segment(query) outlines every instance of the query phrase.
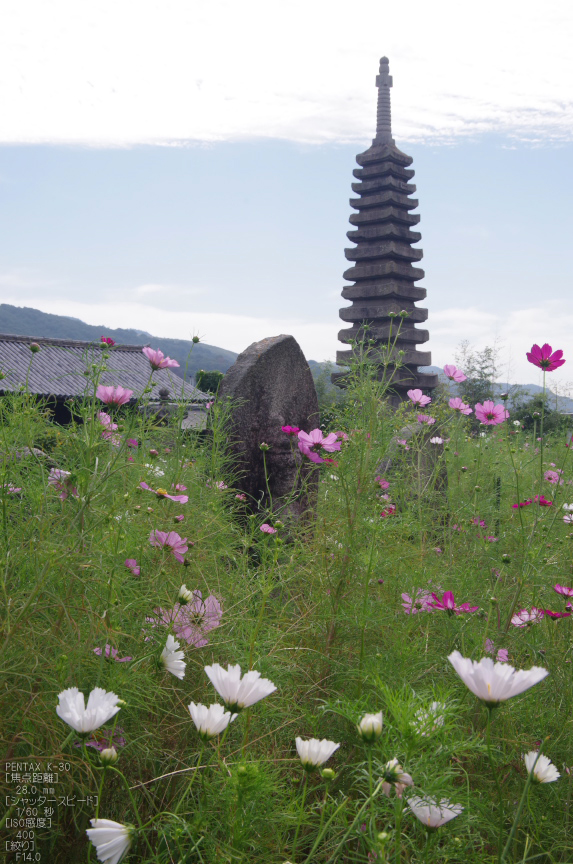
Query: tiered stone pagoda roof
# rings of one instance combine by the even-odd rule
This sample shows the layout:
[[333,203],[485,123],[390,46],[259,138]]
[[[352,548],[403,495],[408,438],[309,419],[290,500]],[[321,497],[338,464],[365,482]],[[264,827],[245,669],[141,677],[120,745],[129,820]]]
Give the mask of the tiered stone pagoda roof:
[[[424,271],[416,266],[423,256],[422,249],[412,247],[421,240],[421,234],[411,229],[420,221],[420,216],[411,212],[418,207],[418,201],[410,197],[417,187],[410,182],[414,175],[411,158],[396,147],[391,131],[390,88],[392,84],[387,57],[382,57],[376,83],[378,88],[377,131],[370,148],[356,157],[359,168],[352,171],[358,181],[351,186],[358,197],[350,200],[350,204],[358,212],[349,217],[354,229],[346,235],[356,246],[344,251],[352,266],[344,274],[344,279],[354,283],[343,288],[342,297],[352,301],[352,305],[340,310],[340,318],[352,326],[339,332],[338,339],[344,343],[363,338],[375,340],[370,358],[381,361],[387,354],[389,339],[393,342],[399,325],[401,329],[389,361],[401,350],[403,365],[395,371],[392,379],[393,403],[405,400],[407,390],[413,388],[432,390],[438,383],[437,375],[420,373],[417,367],[431,365],[431,354],[427,351],[418,351],[416,346],[429,340],[429,331],[416,328],[416,324],[427,319],[427,310],[416,307],[414,303],[426,297],[426,290],[414,284],[424,277]],[[353,356],[353,350],[337,352],[338,365],[347,365]],[[345,373],[334,373],[333,380],[343,380]],[[408,313],[408,317],[395,317],[404,311]]]

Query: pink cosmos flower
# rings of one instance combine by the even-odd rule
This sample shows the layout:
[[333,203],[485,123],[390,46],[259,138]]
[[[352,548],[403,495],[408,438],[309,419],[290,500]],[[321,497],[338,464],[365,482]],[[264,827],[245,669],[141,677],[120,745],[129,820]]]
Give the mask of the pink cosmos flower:
[[396,505],[392,504],[389,504],[386,508],[382,510],[380,514],[381,518],[387,518],[388,516],[395,515],[396,511]]
[[22,491],[22,487],[17,487],[10,483],[5,483],[0,486],[0,489],[4,491],[8,494],[16,494]]
[[346,433],[342,431],[336,431],[334,434],[342,441],[346,442],[349,441],[349,435]]
[[377,476],[376,476],[375,480],[379,485],[382,490],[386,490],[390,487],[390,483],[384,478],[383,478],[379,475]]
[[164,532],[155,530],[150,533],[149,541],[153,547],[167,547],[172,553],[175,558],[182,564],[184,560],[183,555],[188,551],[187,538],[182,538],[175,532]]
[[[107,644],[105,646],[105,655],[106,659],[112,659],[118,662],[127,662],[132,660],[132,657],[127,657],[119,658],[118,650]],[[92,650],[99,656],[102,656],[103,650],[101,647],[97,647]]]
[[449,406],[454,410],[459,411],[462,415],[466,415],[466,416],[474,412],[469,405],[466,405],[460,397],[456,397],[449,399]]
[[185,504],[188,502],[188,495],[172,495],[168,493],[165,489],[161,488],[154,490],[146,483],[142,481],[139,485],[145,490],[154,493],[157,497],[162,498],[166,498],[170,500],[178,503]]
[[184,516],[183,514],[180,514],[176,516],[175,515],[174,520],[175,522],[179,523],[183,522],[185,517]]
[[261,525],[259,530],[264,533],[269,534],[274,534],[278,531],[267,523],[265,523]]
[[152,369],[156,370],[168,368],[175,368],[181,365],[175,360],[165,356],[161,350],[148,347],[143,347],[142,352],[149,361]]
[[547,609],[543,611],[545,615],[555,619],[566,617],[570,617],[572,612],[555,612]]
[[178,492],[183,492],[187,490],[187,488],[185,485],[181,484],[177,483],[179,484],[172,484],[172,488],[173,488]]
[[133,391],[120,386],[114,387],[115,386],[98,385],[96,392],[96,397],[106,404],[119,406],[127,403],[133,395]]
[[78,497],[78,491],[76,487],[72,485],[71,477],[71,473],[62,469],[52,468],[49,473],[48,481],[48,485],[53,486],[56,490],[60,492],[59,498],[64,501],[70,494],[74,497]]
[[118,437],[112,434],[119,428],[117,424],[113,422],[111,417],[105,412],[98,412],[97,416],[100,424],[103,428],[102,437],[107,440],[112,440]]
[[406,451],[410,450],[410,448],[407,443],[408,442],[404,439],[397,439],[397,443],[405,449]]
[[533,499],[534,502],[539,504],[539,506],[547,507],[552,506],[553,506],[553,502],[548,500],[542,495],[535,495]]
[[[508,654],[508,650],[502,648],[497,650],[496,661],[499,662],[508,662],[509,657]],[[485,643],[485,652],[488,654],[493,655],[495,650],[494,644],[492,640],[488,638]]]
[[417,422],[421,424],[431,425],[435,423],[435,418],[432,417],[427,415],[420,414],[417,418]]
[[109,337],[101,336],[100,339],[101,343],[107,344],[108,346],[112,347],[116,344],[114,340]]
[[329,453],[340,450],[341,446],[335,433],[330,433],[325,437],[321,430],[317,428],[308,433],[301,430],[298,433],[298,444],[300,452],[316,464],[322,464],[325,460],[315,451],[322,449]]
[[434,610],[431,602],[432,598],[432,594],[426,590],[421,588],[415,590],[415,594],[411,595],[404,593],[401,594],[403,602],[402,605],[406,614],[416,614],[419,612],[424,611],[433,612]]
[[220,602],[213,594],[203,600],[201,591],[196,589],[193,593],[193,600],[186,604],[176,604],[170,611],[160,608],[154,609],[153,616],[145,619],[152,627],[165,626],[171,628],[176,639],[182,639],[198,648],[203,647],[208,644],[207,633],[219,626],[222,616],[222,608]]
[[530,505],[533,503],[533,499],[526,499],[525,501],[513,504],[512,503],[512,508],[517,509],[525,507]]
[[210,482],[212,481],[208,480],[206,482],[206,486],[209,488],[213,488],[218,489],[222,491],[228,489],[227,484],[226,484],[222,481]]
[[569,597],[573,597],[573,588],[568,588],[570,587],[559,585],[561,584],[557,584],[553,587],[555,591],[560,594]]
[[[113,746],[114,748],[124,747],[126,743],[123,733],[123,728],[118,726],[114,730],[111,728],[101,728],[91,733],[91,738],[85,744],[86,747],[92,747],[100,752]],[[83,746],[82,742],[74,742],[74,746],[79,747]]]
[[407,395],[412,402],[420,407],[424,407],[432,401],[431,398],[423,394],[421,389],[414,389],[407,391]]
[[433,608],[447,611],[450,613],[461,614],[467,612],[474,612],[478,610],[479,606],[471,607],[468,602],[459,606],[456,605],[454,596],[452,591],[445,591],[441,601],[434,592],[432,595],[432,599],[431,604]]
[[475,411],[477,419],[484,425],[498,425],[510,417],[509,413],[502,404],[494,405],[492,400],[487,400],[482,404],[478,402],[475,406]]
[[468,379],[465,374],[454,365],[446,364],[443,368],[443,372],[447,378],[457,383],[460,383]]
[[300,428],[295,426],[285,425],[287,426],[282,426],[281,429],[284,433],[290,436],[291,435],[298,435]]
[[563,485],[563,481],[560,476],[560,471],[547,470],[544,474],[544,479],[548,482],[555,485],[556,484]]
[[511,619],[512,625],[518,627],[525,627],[534,623],[536,623],[542,620],[544,616],[544,610],[534,607],[531,610],[523,609],[513,615]]
[[124,563],[127,568],[131,571],[134,576],[140,576],[140,567],[135,559],[126,559]]
[[239,493],[235,495],[235,497],[236,499],[242,502],[244,502],[247,500],[247,496],[243,493]]
[[127,446],[131,448],[136,448],[138,447],[138,443],[136,439],[130,438],[131,439],[127,439]]
[[546,343],[540,348],[536,343],[532,346],[531,351],[525,354],[529,362],[548,372],[553,371],[563,365],[566,361],[562,357],[564,351],[560,350],[553,352],[552,347]]

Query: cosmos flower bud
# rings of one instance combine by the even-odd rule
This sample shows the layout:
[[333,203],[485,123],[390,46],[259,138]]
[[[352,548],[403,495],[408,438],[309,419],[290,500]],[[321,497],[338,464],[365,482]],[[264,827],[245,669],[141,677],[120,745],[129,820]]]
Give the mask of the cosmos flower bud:
[[119,757],[115,747],[111,746],[111,747],[103,749],[100,754],[100,760],[101,764],[105,766],[114,764],[118,761]]
[[180,588],[178,596],[179,602],[181,605],[185,605],[193,600],[195,596],[193,591],[188,589],[184,583]]
[[330,768],[326,768],[322,770],[321,774],[322,778],[326,781],[330,781],[334,780],[336,776],[336,772],[332,769]]
[[379,739],[381,735],[383,726],[383,715],[381,711],[377,714],[365,714],[358,724],[357,728],[359,736],[367,743],[371,743]]
[[32,342],[29,347],[31,352],[34,354],[40,351],[40,346],[37,342]]

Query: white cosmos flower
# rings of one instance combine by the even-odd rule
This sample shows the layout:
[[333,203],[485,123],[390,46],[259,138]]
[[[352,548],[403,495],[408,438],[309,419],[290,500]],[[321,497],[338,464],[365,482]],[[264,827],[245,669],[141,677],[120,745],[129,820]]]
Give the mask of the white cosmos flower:
[[413,778],[407,773],[405,773],[397,758],[395,758],[386,763],[383,774],[382,792],[389,797],[393,785],[396,791],[397,797],[401,798],[404,790],[407,786],[414,786]]
[[180,679],[184,679],[186,663],[183,661],[184,654],[183,650],[178,650],[181,644],[169,633],[165,647],[161,654],[161,659],[167,670],[176,677]]
[[193,601],[196,597],[195,592],[188,589],[184,583],[180,588],[178,596],[179,602],[184,605]]
[[563,509],[571,511],[573,511],[573,504],[569,504],[565,503],[563,505]]
[[109,720],[120,710],[119,698],[114,692],[106,692],[103,688],[96,687],[90,692],[86,707],[84,696],[76,686],[63,691],[58,695],[59,703],[56,707],[56,712],[61,719],[79,733],[86,734],[95,731]]
[[211,682],[221,697],[227,708],[233,712],[249,707],[274,692],[277,688],[271,681],[260,677],[260,673],[254,670],[248,671],[241,679],[241,670],[240,665],[228,665],[227,670],[216,663],[211,666],[206,666],[205,671]]
[[441,444],[443,443],[443,439],[439,436],[435,436],[431,438],[430,439],[430,443],[435,444]]
[[517,670],[507,663],[498,662],[494,663],[490,657],[483,658],[478,662],[463,657],[459,651],[455,651],[447,657],[455,670],[469,689],[480,699],[489,704],[496,704],[520,694],[541,681],[549,674],[548,670],[534,666],[528,670]]
[[118,864],[130,847],[133,839],[134,830],[133,826],[125,825],[106,819],[90,819],[92,827],[86,831],[89,839],[95,847],[98,860],[107,864]]
[[381,710],[378,714],[365,714],[359,723],[357,727],[359,735],[364,741],[369,742],[377,740],[381,736],[383,725],[383,714]]
[[537,760],[538,751],[531,751],[523,756],[528,774],[533,771],[533,779],[540,783],[547,783],[556,781],[561,775],[548,757],[542,754]]
[[229,724],[238,716],[234,714],[225,711],[224,707],[218,704],[213,704],[208,707],[202,704],[190,703],[188,707],[192,719],[198,731],[203,738],[209,739],[218,735],[226,729]]
[[444,714],[446,707],[445,703],[433,701],[428,710],[420,709],[416,712],[415,717],[411,724],[414,728],[416,732],[422,736],[425,736],[435,731],[444,724]]
[[340,746],[340,744],[324,739],[320,740],[316,739],[304,740],[297,736],[296,741],[297,752],[305,768],[311,769],[319,766],[326,762]]
[[460,814],[464,808],[458,804],[452,804],[447,798],[442,798],[439,802],[435,799],[430,797],[422,798],[417,796],[409,797],[407,802],[408,806],[417,818],[428,828],[438,828],[445,824]]

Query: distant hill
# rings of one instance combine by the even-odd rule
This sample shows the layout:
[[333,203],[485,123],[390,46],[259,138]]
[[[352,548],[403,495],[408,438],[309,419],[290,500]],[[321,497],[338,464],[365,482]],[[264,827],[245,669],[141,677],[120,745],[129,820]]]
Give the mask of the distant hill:
[[76,318],[45,313],[32,308],[0,304],[0,333],[34,337],[73,339],[99,342],[102,335],[108,336],[118,343],[144,346],[150,344],[155,348],[159,348],[167,355],[179,362],[181,368],[172,370],[181,377],[192,380],[199,369],[216,370],[224,373],[235,361],[238,353],[202,343],[194,344],[190,341],[166,338],[154,336],[144,331],[133,329],[115,329],[87,324]]

